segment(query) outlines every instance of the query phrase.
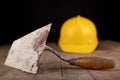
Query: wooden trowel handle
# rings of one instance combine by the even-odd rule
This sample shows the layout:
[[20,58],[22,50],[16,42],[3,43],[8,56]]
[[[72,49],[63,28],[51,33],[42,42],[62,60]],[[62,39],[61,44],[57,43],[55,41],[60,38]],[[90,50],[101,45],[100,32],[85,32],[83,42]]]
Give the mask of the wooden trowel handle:
[[66,62],[68,62],[72,65],[73,65],[84,68],[89,69],[97,69],[95,70],[102,69],[107,69],[114,68],[114,61],[109,59],[98,57],[82,57],[78,58],[70,59],[69,60],[64,58],[65,57],[60,56],[58,52],[52,48],[46,45],[46,49],[51,50],[49,51],[53,52],[53,55],[54,53],[57,57]]
[[69,62],[72,66],[73,65],[83,68],[90,69],[100,70],[101,69],[107,69],[114,68],[114,61],[109,59],[102,58],[98,57],[79,57],[81,58],[70,59]]

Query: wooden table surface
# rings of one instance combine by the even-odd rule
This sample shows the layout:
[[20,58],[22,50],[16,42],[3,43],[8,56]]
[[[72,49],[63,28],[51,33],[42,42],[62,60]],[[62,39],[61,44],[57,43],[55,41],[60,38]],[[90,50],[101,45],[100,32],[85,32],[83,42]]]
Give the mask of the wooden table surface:
[[9,67],[4,65],[4,62],[8,53],[9,49],[11,45],[4,45],[0,46],[0,80],[120,80],[120,42],[117,42],[109,40],[101,40],[100,43],[99,47],[93,52],[89,54],[74,54],[66,53],[62,52],[56,43],[47,43],[48,46],[50,46],[60,52],[60,55],[66,58],[66,59],[78,57],[85,56],[98,56],[107,58],[112,59],[114,60],[116,64],[114,69],[102,70],[92,70],[84,69],[74,66],[71,65],[67,63],[62,61],[54,55],[49,51],[45,50],[42,54],[41,58],[41,62],[42,62],[39,67],[38,73],[35,75],[24,72],[20,70]]

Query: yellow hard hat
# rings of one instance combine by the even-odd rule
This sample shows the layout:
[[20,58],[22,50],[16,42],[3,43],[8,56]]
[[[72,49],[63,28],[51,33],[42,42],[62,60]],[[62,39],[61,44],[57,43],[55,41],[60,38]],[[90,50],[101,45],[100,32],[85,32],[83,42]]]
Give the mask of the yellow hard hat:
[[70,18],[64,22],[62,26],[60,31],[60,35],[59,39],[58,44],[62,51],[63,50],[64,52],[77,53],[89,53],[94,51],[98,45],[97,31],[96,28],[95,24],[89,19],[85,17],[78,15],[77,16]]

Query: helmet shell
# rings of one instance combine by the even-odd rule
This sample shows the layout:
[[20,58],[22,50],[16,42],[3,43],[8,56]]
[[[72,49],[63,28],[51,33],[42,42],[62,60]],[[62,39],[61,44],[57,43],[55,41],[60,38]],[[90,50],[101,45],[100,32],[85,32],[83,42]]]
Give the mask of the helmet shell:
[[74,17],[73,17],[65,21],[62,26],[60,31],[60,35],[58,43],[60,48],[65,52],[76,53],[88,53],[93,52],[96,48],[98,44],[97,32],[95,24],[89,19],[85,17],[83,17],[79,15]]

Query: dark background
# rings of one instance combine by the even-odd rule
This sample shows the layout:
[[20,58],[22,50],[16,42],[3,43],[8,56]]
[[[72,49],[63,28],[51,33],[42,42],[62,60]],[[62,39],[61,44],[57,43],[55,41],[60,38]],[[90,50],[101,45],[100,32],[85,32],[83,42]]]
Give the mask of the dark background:
[[48,42],[57,42],[59,37],[59,33],[62,23],[67,19],[74,16],[79,15],[86,17],[90,19],[95,23],[98,33],[98,39],[101,40],[105,40],[107,39],[116,41],[120,41],[119,34],[120,34],[118,25],[116,26],[114,22],[115,22],[115,19],[111,18],[114,16],[115,17],[117,16],[113,14],[111,16],[111,13],[115,13],[115,11],[113,7],[110,6],[115,5],[114,3],[110,4],[112,3],[108,0],[67,0],[26,0],[16,0],[12,2],[5,2],[4,6],[2,6],[3,8],[3,12],[2,10],[3,15],[0,15],[4,18],[2,19],[3,23],[1,24],[0,31],[0,45],[6,44],[10,44],[16,39],[28,33],[41,27],[50,23],[52,23],[52,26],[51,31],[48,37]]

